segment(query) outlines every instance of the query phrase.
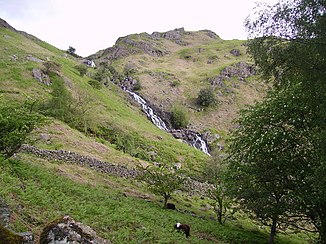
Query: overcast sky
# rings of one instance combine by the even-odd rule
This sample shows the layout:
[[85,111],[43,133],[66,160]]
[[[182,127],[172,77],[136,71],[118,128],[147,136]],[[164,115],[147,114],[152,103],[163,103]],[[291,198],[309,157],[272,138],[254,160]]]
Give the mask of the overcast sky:
[[206,29],[212,30],[223,39],[246,39],[247,35],[243,23],[245,18],[252,13],[256,1],[274,4],[278,0],[167,0],[161,1],[153,0],[41,0],[0,0],[0,18],[5,20],[16,29],[25,31],[63,50],[67,50],[69,46],[76,48],[76,53],[83,57],[112,46],[119,37],[131,34],[145,32],[150,34],[155,31],[163,32],[177,28],[184,27],[186,31],[194,31]]

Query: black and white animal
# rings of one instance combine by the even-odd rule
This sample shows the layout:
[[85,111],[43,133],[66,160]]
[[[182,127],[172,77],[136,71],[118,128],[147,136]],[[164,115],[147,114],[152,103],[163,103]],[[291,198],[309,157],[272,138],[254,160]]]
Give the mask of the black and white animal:
[[167,203],[166,209],[167,207],[167,209],[176,210],[176,208],[175,204],[171,203]]
[[174,228],[178,230],[180,230],[184,232],[187,238],[190,236],[190,226],[186,224],[176,223],[175,227]]

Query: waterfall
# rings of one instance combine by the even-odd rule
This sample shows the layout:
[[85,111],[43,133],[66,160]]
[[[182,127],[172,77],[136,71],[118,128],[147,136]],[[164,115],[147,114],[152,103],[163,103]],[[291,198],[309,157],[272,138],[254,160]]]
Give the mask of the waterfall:
[[[159,116],[155,114],[153,110],[146,102],[142,97],[135,93],[126,89],[125,87],[122,87],[125,91],[133,97],[133,99],[141,105],[143,110],[146,114],[149,119],[160,129],[171,133],[171,130],[167,127],[165,123]],[[188,131],[188,133],[192,133],[194,139],[190,140],[186,140],[186,142],[197,149],[202,151],[208,155],[210,156],[206,142],[200,137],[200,135],[194,132],[190,131]]]
[[148,118],[150,118],[153,123],[159,128],[166,131],[170,131],[169,130],[164,122],[160,117],[156,115],[151,107],[149,107],[144,99],[135,93],[130,91],[126,89],[123,89],[128,93],[140,104],[141,104],[143,111],[145,111],[146,114]]

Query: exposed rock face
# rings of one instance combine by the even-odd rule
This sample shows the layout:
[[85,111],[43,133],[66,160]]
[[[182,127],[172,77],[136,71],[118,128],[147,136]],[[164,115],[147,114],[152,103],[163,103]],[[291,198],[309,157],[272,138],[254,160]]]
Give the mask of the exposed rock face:
[[30,55],[27,55],[26,59],[33,62],[42,62],[44,61],[40,59],[33,56],[29,54]]
[[16,233],[8,229],[11,213],[11,212],[8,205],[0,198],[0,243],[15,244],[34,244],[34,238],[32,233],[30,232]]
[[51,83],[51,82],[48,75],[44,74],[42,70],[35,68],[33,68],[32,73],[33,73],[33,77],[38,81],[45,84],[46,85],[50,85]]
[[119,37],[114,46],[100,51],[95,54],[88,57],[88,59],[93,59],[104,58],[108,60],[114,60],[131,55],[141,53],[145,53],[151,56],[159,57],[167,54],[167,51],[161,47],[160,42],[152,39],[151,35],[144,33],[137,35],[129,35],[125,37]]
[[19,31],[14,28],[10,25],[4,20],[0,18],[0,27],[2,27],[8,29],[12,31],[20,34],[24,36],[29,39],[33,40],[34,41],[41,41],[41,40],[34,36],[23,31]]
[[210,38],[214,39],[218,39],[219,37],[216,33],[210,30],[202,30],[202,32],[205,32]]
[[2,27],[8,29],[12,31],[17,32],[17,30],[11,26],[4,20],[0,18],[0,27]]
[[137,86],[138,82],[137,80],[131,77],[126,77],[126,78],[119,82],[119,84],[122,88],[123,87],[128,90],[131,91],[135,90],[135,86]]
[[256,74],[256,72],[254,68],[254,66],[244,62],[239,62],[234,65],[224,68],[218,76],[211,78],[208,80],[212,83],[210,84],[214,86],[220,87],[220,88],[225,86],[225,81],[228,80],[233,77],[238,77],[239,81],[243,81],[248,77]]
[[233,55],[236,56],[240,56],[241,54],[239,49],[233,49],[229,52]]
[[41,233],[40,244],[56,243],[65,244],[81,243],[86,244],[105,244],[112,243],[97,236],[95,231],[90,228],[90,227],[83,224],[74,220],[69,216],[66,216],[54,221],[44,228],[43,232]]
[[131,55],[141,53],[145,53],[151,56],[158,57],[163,56],[170,53],[162,47],[161,39],[165,39],[170,40],[180,45],[187,45],[187,43],[182,40],[183,36],[188,33],[182,28],[178,28],[173,30],[161,33],[159,32],[153,32],[151,35],[147,33],[136,34],[118,38],[114,46],[100,51],[93,55],[89,55],[88,59],[99,59],[114,60],[125,57]]
[[151,36],[152,38],[157,39],[162,38],[167,39],[173,41],[178,44],[181,45],[187,45],[187,43],[182,40],[183,34],[184,36],[187,32],[183,29],[185,28],[178,28],[176,29],[162,33],[157,32],[153,32]]
[[9,224],[10,216],[11,213],[8,205],[0,198],[0,225],[2,225],[2,226],[7,228]]

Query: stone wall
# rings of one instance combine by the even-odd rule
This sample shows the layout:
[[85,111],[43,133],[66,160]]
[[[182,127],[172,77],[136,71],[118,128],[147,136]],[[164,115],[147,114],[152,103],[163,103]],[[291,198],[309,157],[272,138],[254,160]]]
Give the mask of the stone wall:
[[[141,174],[141,172],[135,169],[129,168],[123,166],[117,165],[81,155],[73,152],[62,150],[50,150],[40,149],[36,147],[29,145],[24,144],[19,151],[33,154],[39,157],[44,158],[51,160],[62,161],[69,163],[76,164],[82,166],[88,167],[99,172],[107,173],[113,175],[120,177],[129,178],[135,178]],[[189,195],[194,195],[207,196],[208,190],[214,188],[211,184],[204,182],[200,182],[196,180],[192,179],[188,177],[184,183],[184,188]]]

